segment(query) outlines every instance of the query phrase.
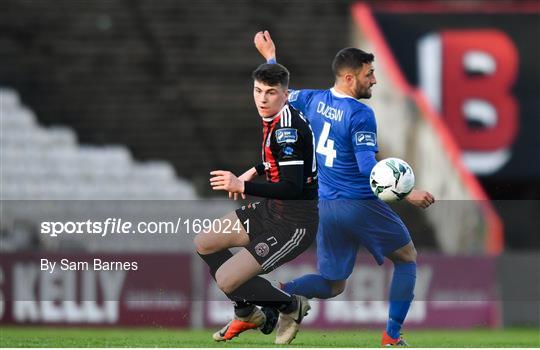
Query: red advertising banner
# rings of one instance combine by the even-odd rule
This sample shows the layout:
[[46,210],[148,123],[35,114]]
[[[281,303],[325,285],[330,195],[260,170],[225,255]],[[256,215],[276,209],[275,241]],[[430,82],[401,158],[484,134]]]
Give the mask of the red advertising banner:
[[[407,328],[444,328],[495,327],[500,323],[499,306],[496,283],[496,268],[495,259],[490,257],[450,257],[432,254],[420,256],[418,263],[417,280],[415,291],[415,299],[407,317]],[[303,322],[306,327],[330,329],[360,327],[380,327],[387,323],[388,311],[387,295],[392,275],[392,264],[387,261],[381,268],[368,256],[364,255],[357,260],[357,264],[347,283],[347,287],[342,295],[328,301],[311,300],[312,309]],[[215,327],[225,324],[232,315],[232,304],[226,300],[211,278],[207,278],[206,299],[204,321],[206,326]],[[314,253],[306,253],[267,276],[273,282],[285,282],[307,273],[316,273],[316,258]]]
[[[204,295],[194,295],[191,270],[192,256],[188,254],[133,254],[129,255],[49,254],[28,253],[24,254],[3,254],[0,258],[0,323],[90,326],[151,326],[190,327],[192,300],[204,298],[203,326],[217,327],[227,322],[232,315],[232,306],[207,273],[204,277]],[[480,326],[497,326],[499,322],[499,297],[497,292],[495,259],[490,257],[452,257],[424,254],[419,259],[414,303],[407,317],[407,328],[466,328]],[[311,300],[312,309],[304,322],[306,327],[327,329],[361,327],[381,327],[387,320],[388,305],[386,300],[392,275],[392,265],[387,263],[381,268],[368,256],[364,255],[358,259],[356,268],[348,280],[345,293],[329,301]],[[267,276],[272,282],[287,281],[304,274],[316,272],[316,255],[310,251]]]
[[191,291],[191,257],[187,254],[133,254],[127,255],[95,254],[52,254],[36,253],[6,254],[0,256],[0,323],[72,325],[82,326],[87,325],[103,326],[108,325],[135,326],[143,325],[184,327],[190,325]]

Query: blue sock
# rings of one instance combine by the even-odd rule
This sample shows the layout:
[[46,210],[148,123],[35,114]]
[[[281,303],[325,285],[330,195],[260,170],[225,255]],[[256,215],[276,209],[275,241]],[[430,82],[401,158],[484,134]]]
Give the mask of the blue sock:
[[416,279],[416,263],[412,262],[408,263],[395,263],[389,298],[390,302],[389,313],[389,318],[386,330],[387,334],[394,339],[399,338],[401,328],[411,304],[414,296],[414,290]]
[[283,285],[283,291],[284,291],[290,294],[294,294],[304,296],[308,298],[314,298],[327,299],[331,297],[331,285],[328,280],[327,280],[320,275],[314,274],[308,274],[288,282]]

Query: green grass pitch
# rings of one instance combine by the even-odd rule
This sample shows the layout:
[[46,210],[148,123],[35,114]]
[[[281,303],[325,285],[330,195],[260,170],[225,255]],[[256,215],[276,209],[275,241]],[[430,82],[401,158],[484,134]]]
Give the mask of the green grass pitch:
[[[274,333],[268,336],[263,335],[257,331],[249,331],[227,343],[216,343],[211,338],[212,330],[184,330],[137,328],[124,329],[112,328],[108,329],[98,328],[56,328],[34,327],[15,327],[5,326],[0,328],[0,347],[162,347],[277,347],[281,347],[273,345]],[[480,329],[468,330],[434,330],[408,331],[403,335],[413,347],[540,347],[540,330],[533,328],[515,328],[503,330]],[[347,331],[325,331],[301,330],[290,347],[379,347],[380,331],[371,330]]]

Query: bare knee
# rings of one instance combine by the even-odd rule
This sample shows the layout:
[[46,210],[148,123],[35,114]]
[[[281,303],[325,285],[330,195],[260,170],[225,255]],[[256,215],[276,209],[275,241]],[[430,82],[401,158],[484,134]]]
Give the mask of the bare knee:
[[222,246],[221,248],[211,237],[209,237],[207,233],[203,233],[201,234],[197,234],[193,240],[195,247],[197,252],[203,255],[211,254],[216,252],[222,250]]
[[233,292],[234,290],[238,288],[237,283],[236,284],[231,275],[230,277],[229,275],[224,268],[219,268],[216,272],[215,276],[216,282],[218,286],[224,293],[229,294]]
[[414,246],[413,245],[412,251],[411,258],[409,262],[415,262],[416,264],[417,256],[417,252]]
[[331,281],[331,296],[332,298],[337,296],[341,294],[345,290],[346,284],[346,280],[339,280],[337,281]]
[[413,244],[407,251],[405,255],[402,259],[402,262],[410,263],[412,262],[416,263],[417,256],[417,252]]
[[389,258],[395,263],[397,262],[402,263],[416,263],[417,256],[417,252],[412,242],[410,242],[410,243],[392,253]]
[[[217,252],[234,247],[242,247],[247,245],[250,240],[249,236],[242,227],[241,232],[230,233],[216,232],[212,231],[204,233],[200,233],[196,235],[193,241],[196,248],[197,252],[203,255],[211,254]],[[236,214],[234,213],[221,219],[222,221],[229,220],[229,222],[233,222],[233,220],[229,218]],[[219,227],[224,227],[227,225],[224,224]]]

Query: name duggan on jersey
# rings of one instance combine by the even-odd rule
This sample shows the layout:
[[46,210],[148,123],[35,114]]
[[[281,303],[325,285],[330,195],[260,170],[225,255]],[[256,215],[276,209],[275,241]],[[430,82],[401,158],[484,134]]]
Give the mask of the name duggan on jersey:
[[64,258],[59,262],[41,258],[40,267],[41,271],[46,271],[52,274],[58,266],[61,271],[86,271],[90,270],[99,271],[137,271],[139,267],[137,261],[108,261],[97,258],[95,258],[91,261],[75,261]]

